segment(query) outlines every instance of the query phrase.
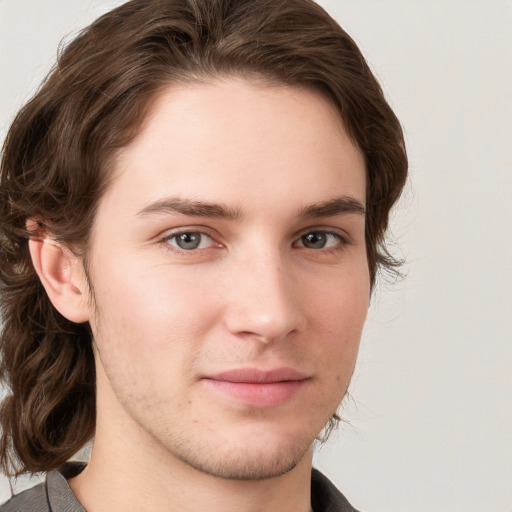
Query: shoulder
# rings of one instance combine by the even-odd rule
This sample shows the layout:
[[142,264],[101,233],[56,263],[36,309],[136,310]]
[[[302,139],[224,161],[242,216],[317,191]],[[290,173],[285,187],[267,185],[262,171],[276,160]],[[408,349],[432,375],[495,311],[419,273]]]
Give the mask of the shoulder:
[[345,497],[335,486],[332,482],[316,469],[313,469],[312,473],[311,488],[311,504],[314,512],[358,512],[348,501]]
[[86,512],[77,500],[68,484],[67,479],[75,476],[82,471],[85,465],[81,463],[66,463],[58,470],[51,471],[47,474],[45,482],[37,485],[14,496],[8,501],[0,506],[0,512]]
[[45,483],[41,483],[12,497],[9,501],[0,506],[0,512],[50,512],[47,496]]

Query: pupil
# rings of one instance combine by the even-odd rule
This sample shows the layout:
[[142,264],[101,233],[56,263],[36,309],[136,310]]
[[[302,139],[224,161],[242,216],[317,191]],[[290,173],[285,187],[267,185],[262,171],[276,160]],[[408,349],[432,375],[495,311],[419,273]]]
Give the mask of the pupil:
[[310,233],[303,236],[302,239],[304,246],[311,248],[323,248],[326,243],[326,233]]
[[181,249],[188,250],[194,249],[198,247],[200,243],[200,233],[183,233],[178,235],[176,241],[177,244]]

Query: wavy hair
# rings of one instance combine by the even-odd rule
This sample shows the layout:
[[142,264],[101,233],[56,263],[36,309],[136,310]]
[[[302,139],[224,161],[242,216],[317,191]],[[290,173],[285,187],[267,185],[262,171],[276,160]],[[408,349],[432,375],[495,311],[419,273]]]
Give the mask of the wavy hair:
[[32,265],[28,249],[27,220],[35,219],[60,242],[85,255],[97,205],[108,183],[110,163],[116,151],[129,143],[138,133],[152,98],[169,84],[202,81],[221,76],[258,77],[269,82],[309,88],[320,92],[336,107],[351,138],[365,156],[367,176],[366,248],[372,287],[379,268],[394,268],[397,263],[384,247],[390,209],[400,195],[407,176],[407,160],[401,126],[356,44],[323,9],[311,0],[131,0],[96,20],[59,53],[57,63],[33,98],[19,111],[8,133],[2,151],[0,185],[0,313],[2,318],[0,378],[7,391],[1,406],[0,466],[10,475],[51,470],[62,464],[95,434],[95,372],[89,324],[73,324],[54,310]]

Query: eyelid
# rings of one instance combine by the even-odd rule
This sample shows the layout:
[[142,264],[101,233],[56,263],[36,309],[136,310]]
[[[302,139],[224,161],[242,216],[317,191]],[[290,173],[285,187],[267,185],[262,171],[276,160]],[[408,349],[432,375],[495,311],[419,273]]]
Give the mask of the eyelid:
[[210,237],[210,238],[215,239],[219,237],[218,233],[210,227],[202,225],[187,225],[171,228],[161,231],[157,238],[162,239],[166,239],[185,233],[200,233]]
[[302,230],[297,234],[296,238],[297,242],[302,237],[310,233],[323,233],[328,235],[332,235],[337,237],[345,244],[351,243],[351,237],[346,231],[339,228],[320,226],[313,226]]
[[[293,243],[292,247],[301,253],[317,259],[319,258],[330,257],[343,254],[346,249],[352,244],[352,242],[349,236],[345,231],[337,229],[322,227],[312,227],[301,232]],[[302,240],[304,236],[311,233],[320,233],[333,236],[336,238],[336,244],[325,247],[314,248],[306,246]]]
[[[206,251],[213,248],[223,247],[223,244],[217,241],[218,237],[212,234],[212,230],[207,228],[204,226],[181,226],[177,228],[170,229],[162,233],[158,238],[158,242],[166,246],[166,249],[172,252],[180,254],[190,255],[193,253],[198,253],[202,251]],[[208,237],[212,242],[211,247],[205,247],[207,248],[186,250],[170,244],[169,240],[185,233],[196,233]]]
[[[218,241],[220,237],[217,232],[206,226],[196,226],[182,226],[164,231],[157,239],[160,244],[165,245],[166,249],[177,254],[190,256],[210,250],[225,247],[223,243]],[[295,235],[292,247],[296,247],[317,252],[325,252],[341,250],[348,245],[352,244],[352,239],[348,233],[340,228],[321,226],[311,226],[303,229]],[[210,247],[199,249],[189,249],[191,250],[182,249],[175,245],[171,245],[168,240],[186,233],[198,233],[211,239],[212,243]],[[333,247],[313,249],[303,246],[297,246],[303,236],[310,233],[322,233],[335,236],[340,242]]]

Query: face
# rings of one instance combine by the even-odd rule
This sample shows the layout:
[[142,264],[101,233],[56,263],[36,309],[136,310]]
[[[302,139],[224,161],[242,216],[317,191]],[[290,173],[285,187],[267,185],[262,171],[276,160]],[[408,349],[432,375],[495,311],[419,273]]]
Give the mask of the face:
[[98,422],[120,429],[138,447],[158,446],[162,456],[223,478],[252,479],[276,476],[289,470],[300,461],[343,398],[352,374],[369,299],[369,282],[364,233],[365,169],[363,157],[348,137],[333,106],[316,94],[297,88],[250,84],[241,80],[229,80],[169,89],[157,97],[140,135],[116,158],[112,181],[101,200],[93,228],[88,262],[95,303],[87,314],[94,334],[98,379]]

